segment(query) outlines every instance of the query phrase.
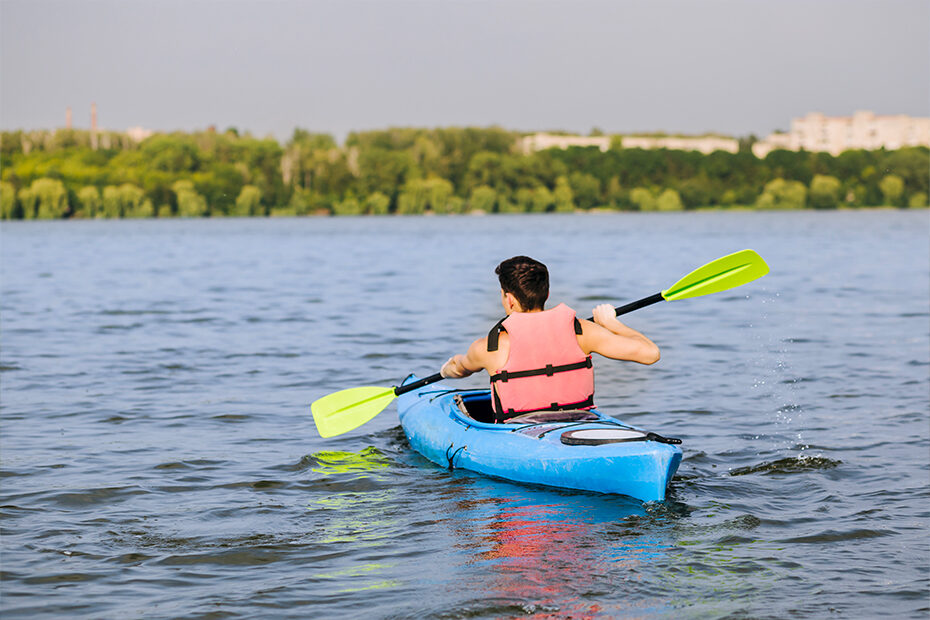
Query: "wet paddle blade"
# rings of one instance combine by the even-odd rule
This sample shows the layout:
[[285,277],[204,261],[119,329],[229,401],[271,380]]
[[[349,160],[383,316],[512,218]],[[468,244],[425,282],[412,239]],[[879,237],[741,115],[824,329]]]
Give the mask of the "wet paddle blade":
[[720,292],[740,286],[763,276],[769,272],[769,267],[755,251],[748,249],[722,257],[695,270],[661,293],[667,301],[696,297]]
[[369,421],[389,405],[395,398],[394,388],[363,386],[344,390],[327,395],[311,403],[311,411],[319,434],[324,438],[339,435],[350,431]]

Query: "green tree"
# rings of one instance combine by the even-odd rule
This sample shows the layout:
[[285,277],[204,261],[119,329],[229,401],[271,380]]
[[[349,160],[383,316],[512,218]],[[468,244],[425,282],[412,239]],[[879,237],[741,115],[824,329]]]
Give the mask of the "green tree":
[[598,205],[601,203],[601,185],[599,180],[591,174],[583,172],[573,172],[569,178],[570,183],[574,196],[576,204],[581,208],[586,210]]
[[468,165],[468,171],[465,182],[465,186],[468,190],[481,186],[489,186],[497,191],[504,190],[506,186],[501,154],[490,152],[479,152],[472,157]]
[[453,187],[449,181],[437,178],[428,179],[411,179],[405,184],[404,189],[398,198],[398,213],[406,214],[424,213],[427,209],[439,213],[448,213],[448,202],[452,195]]
[[620,183],[618,175],[610,176],[606,190],[606,199],[609,206],[618,209],[627,206],[629,202],[627,192],[624,191]]
[[110,185],[103,188],[102,199],[102,209],[97,211],[97,216],[107,218],[119,218],[123,217],[122,207],[123,209],[121,194],[118,187]]
[[189,135],[178,133],[157,135],[153,136],[144,142],[141,149],[142,154],[149,166],[155,169],[171,173],[177,173],[192,172],[198,169],[200,165],[200,159],[197,147]]
[[532,190],[532,200],[531,211],[539,213],[547,212],[553,210],[555,207],[555,195],[545,186],[540,186]]
[[350,195],[345,199],[335,204],[333,208],[335,215],[347,215],[351,216],[360,215],[362,211],[362,206],[354,196]]
[[514,204],[518,212],[528,212],[533,210],[533,205],[534,189],[524,187],[519,189],[518,189],[514,196]]
[[359,156],[359,172],[358,185],[362,194],[367,195],[377,192],[396,198],[407,180],[415,176],[416,166],[411,156],[407,153],[401,153],[380,149],[362,150]]
[[444,179],[434,177],[427,180],[429,208],[438,213],[447,213],[454,212],[450,203],[454,189],[451,183]]
[[642,187],[636,187],[631,190],[629,196],[630,201],[634,206],[641,211],[651,211],[657,208],[656,200],[652,193],[647,189]]
[[277,206],[272,208],[278,209],[273,215],[306,215],[315,209],[326,209],[332,211],[331,205],[320,196],[311,190],[296,187],[291,196],[286,207]]
[[412,179],[407,181],[402,192],[399,194],[397,202],[397,214],[421,214],[428,208],[430,189],[427,183],[421,179]]
[[884,198],[885,204],[891,206],[900,206],[904,191],[904,182],[902,178],[895,174],[890,174],[883,177],[879,184],[880,190]]
[[568,179],[564,176],[560,176],[556,181],[556,185],[553,192],[553,199],[555,207],[555,211],[560,212],[571,212],[575,210],[574,194]]
[[832,176],[819,174],[814,176],[811,182],[809,196],[811,206],[815,208],[836,208],[839,203],[842,186],[840,180]]
[[197,193],[194,189],[193,183],[188,180],[181,180],[174,183],[172,187],[175,193],[178,207],[178,215],[184,217],[202,217],[208,215],[208,209],[205,198]]
[[844,201],[847,206],[863,206],[867,204],[866,200],[868,196],[868,190],[865,184],[854,180],[846,183]]
[[80,189],[77,195],[79,207],[77,214],[85,218],[94,218],[102,208],[102,201],[99,189],[94,186],[85,186]]
[[109,218],[124,218],[153,217],[156,213],[151,201],[147,198],[141,188],[128,183],[117,186],[106,186],[103,192],[101,204],[95,211],[95,216]]
[[386,195],[380,192],[374,192],[366,197],[364,202],[365,210],[368,213],[374,215],[388,215],[391,202],[390,198]]
[[38,197],[31,187],[22,187],[18,193],[18,199],[22,212],[23,219],[30,220],[36,218],[36,214],[38,202]]
[[911,208],[923,208],[928,206],[928,194],[923,192],[918,192],[911,195],[908,206]]
[[17,203],[15,186],[11,183],[4,181],[0,183],[0,218],[5,220],[22,218],[22,213]]
[[756,207],[761,208],[790,209],[799,209],[804,208],[807,197],[806,187],[799,181],[787,181],[781,178],[777,178],[766,184],[763,192],[756,201]]
[[713,182],[703,174],[695,177],[687,178],[677,184],[677,189],[684,206],[690,208],[694,208],[722,203],[722,196],[718,195],[715,190]]
[[925,147],[908,147],[887,153],[884,159],[882,170],[889,171],[902,179],[907,192],[911,193],[918,192],[930,192],[930,151]]
[[526,213],[523,205],[518,202],[511,200],[504,194],[498,194],[497,213],[506,213],[510,214],[517,213]]
[[476,187],[472,190],[469,201],[469,211],[489,213],[493,212],[497,202],[497,192],[489,186],[484,185]]
[[253,185],[244,185],[236,200],[234,209],[231,214],[237,216],[247,216],[264,215],[264,210],[261,204],[261,192],[259,188]]
[[678,211],[683,210],[684,206],[680,196],[676,190],[667,187],[656,199],[655,204],[657,210],[662,211]]
[[447,213],[452,214],[460,214],[464,212],[466,207],[466,200],[459,196],[453,195],[448,199],[447,206]]
[[153,217],[155,214],[151,200],[147,199],[142,189],[134,185],[126,183],[118,187],[120,200],[122,204],[122,209],[123,217],[132,218],[140,218]]
[[805,186],[809,184],[813,176],[811,166],[810,153],[805,151],[792,151],[780,149],[776,149],[767,154],[764,161],[774,177],[788,180],[799,181]]
[[68,195],[64,185],[60,180],[44,178],[35,180],[30,187],[37,201],[36,218],[41,219],[59,219],[65,216],[69,211]]

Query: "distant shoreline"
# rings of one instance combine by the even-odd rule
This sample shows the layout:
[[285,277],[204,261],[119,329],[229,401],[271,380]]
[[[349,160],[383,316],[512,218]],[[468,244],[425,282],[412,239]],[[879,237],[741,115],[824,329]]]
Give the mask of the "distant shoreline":
[[891,151],[847,151],[835,156],[822,152],[775,150],[760,159],[753,154],[750,142],[740,143],[738,151],[719,150],[708,153],[682,150],[587,146],[554,147],[527,153],[522,150],[521,134],[497,128],[408,129],[353,133],[342,146],[330,136],[298,130],[288,143],[237,135],[236,131],[156,134],[138,141],[124,134],[70,130],[2,133],[0,137],[0,218],[6,220],[198,217],[495,213],[634,212],[656,211],[828,209],[878,207],[927,207],[930,190],[930,148],[909,147]]
[[470,212],[447,214],[428,212],[413,214],[378,214],[334,215],[330,213],[322,213],[302,215],[283,215],[279,214],[246,216],[216,216],[194,217],[183,216],[140,218],[94,218],[74,217],[55,220],[43,219],[30,219],[3,220],[3,225],[32,222],[37,223],[54,221],[65,222],[96,222],[119,221],[129,222],[152,221],[204,221],[266,220],[361,219],[383,219],[430,218],[445,219],[497,217],[564,217],[579,216],[602,217],[659,215],[672,217],[689,214],[718,214],[725,213],[744,214],[829,213],[854,213],[899,212],[903,213],[930,212],[930,207],[913,207],[875,206],[856,208],[843,207],[835,209],[760,209],[749,206],[728,208],[711,207],[674,211],[653,211],[649,212],[609,209],[576,210],[572,212],[550,213],[502,213]]

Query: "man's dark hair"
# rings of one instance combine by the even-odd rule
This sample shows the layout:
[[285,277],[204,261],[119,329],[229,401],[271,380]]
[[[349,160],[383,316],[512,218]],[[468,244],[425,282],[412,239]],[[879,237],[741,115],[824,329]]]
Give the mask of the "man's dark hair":
[[495,271],[499,278],[501,288],[504,292],[512,294],[517,300],[524,311],[542,310],[549,294],[549,278],[548,271],[545,265],[527,256],[515,256],[500,263]]

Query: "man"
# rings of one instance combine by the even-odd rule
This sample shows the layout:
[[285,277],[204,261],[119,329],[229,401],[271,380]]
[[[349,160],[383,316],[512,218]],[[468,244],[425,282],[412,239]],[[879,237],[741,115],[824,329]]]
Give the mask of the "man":
[[442,366],[441,373],[445,378],[461,378],[483,369],[489,372],[496,420],[501,423],[510,418],[537,411],[587,409],[593,407],[594,380],[590,354],[597,353],[607,358],[653,364],[661,358],[658,347],[644,335],[618,321],[613,306],[605,303],[594,308],[593,321],[577,319],[573,310],[562,303],[550,310],[543,309],[549,293],[548,269],[542,263],[525,256],[517,256],[502,262],[496,269],[501,288],[501,301],[507,317],[495,326],[487,337],[476,340],[464,355],[455,355]]

